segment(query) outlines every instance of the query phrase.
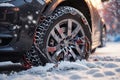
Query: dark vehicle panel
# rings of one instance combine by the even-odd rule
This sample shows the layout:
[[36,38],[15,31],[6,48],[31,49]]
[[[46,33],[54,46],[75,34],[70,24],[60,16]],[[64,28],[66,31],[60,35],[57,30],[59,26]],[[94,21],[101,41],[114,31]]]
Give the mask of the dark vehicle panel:
[[[40,10],[42,9],[39,9],[43,7],[38,7],[34,6],[34,1],[32,5],[32,3],[27,3],[23,0],[14,0],[11,2],[2,4],[4,3],[1,3],[0,6],[0,13],[1,11],[0,16],[0,35],[1,33],[0,38],[1,41],[0,46],[3,53],[4,49],[6,53],[7,51],[7,48],[11,48],[9,49],[8,50],[12,51],[13,48],[13,51],[16,50],[21,51],[28,50],[29,46],[31,46],[32,42],[33,42],[32,37],[33,39],[33,32],[35,29],[35,25],[36,27],[38,17],[40,12],[39,10]],[[34,22],[33,24],[31,19],[31,21],[27,18],[29,17],[33,17]],[[36,12],[37,13],[34,12],[37,11],[39,12],[38,13]],[[28,25],[29,27],[29,28],[27,27]]]

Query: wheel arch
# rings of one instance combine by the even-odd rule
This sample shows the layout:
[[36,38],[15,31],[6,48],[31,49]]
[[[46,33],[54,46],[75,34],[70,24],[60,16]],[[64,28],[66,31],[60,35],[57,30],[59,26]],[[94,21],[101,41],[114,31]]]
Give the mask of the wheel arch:
[[[85,1],[86,0],[73,0],[75,1],[71,0],[57,0],[53,1],[53,3],[49,4],[47,10],[44,11],[44,14],[47,16],[51,14],[52,14],[52,11],[53,13],[55,9],[60,6],[69,6],[73,7],[77,9],[83,13],[87,19],[91,29],[92,27],[92,25],[91,14],[89,6]],[[78,3],[79,3],[79,4],[78,5]]]

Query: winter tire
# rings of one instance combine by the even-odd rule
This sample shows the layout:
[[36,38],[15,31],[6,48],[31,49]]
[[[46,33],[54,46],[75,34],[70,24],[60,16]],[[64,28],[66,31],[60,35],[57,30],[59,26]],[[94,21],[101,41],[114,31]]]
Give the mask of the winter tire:
[[44,64],[48,62],[48,61],[45,56],[41,54],[39,50],[36,46],[37,45],[33,44],[31,49],[27,52],[25,54],[23,57],[22,64],[25,68],[31,68],[29,67],[33,66],[46,65]]
[[[53,13],[53,14],[48,17],[37,27],[36,32],[35,38],[35,42],[40,50],[41,54],[46,55],[49,61],[49,62],[53,62],[55,63],[62,60],[70,61],[74,61],[78,59],[80,60],[84,58],[88,58],[88,55],[90,51],[91,39],[91,32],[87,21],[83,14],[76,9],[71,7],[65,6],[64,6],[56,9]],[[33,63],[32,58],[30,58]],[[36,57],[38,55],[37,53]],[[38,62],[38,60],[35,61]],[[44,63],[43,61],[42,63]]]

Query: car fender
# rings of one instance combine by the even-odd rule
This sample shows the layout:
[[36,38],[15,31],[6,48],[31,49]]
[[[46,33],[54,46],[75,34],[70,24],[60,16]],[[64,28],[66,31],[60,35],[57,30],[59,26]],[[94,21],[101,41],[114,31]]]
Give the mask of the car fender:
[[[42,13],[46,16],[49,16],[51,13],[52,15],[52,13],[60,3],[64,2],[66,0],[48,0],[50,1],[47,3],[46,1],[46,5],[47,4]],[[47,1],[49,1],[47,0],[45,0]]]

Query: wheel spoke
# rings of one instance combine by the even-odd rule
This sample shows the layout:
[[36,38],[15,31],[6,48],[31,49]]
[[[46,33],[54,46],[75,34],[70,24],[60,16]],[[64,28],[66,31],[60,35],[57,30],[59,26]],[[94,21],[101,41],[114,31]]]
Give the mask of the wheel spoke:
[[61,43],[60,42],[62,39],[56,34],[54,30],[52,30],[50,34],[51,34],[54,39],[55,39],[57,43]]
[[67,50],[63,50],[64,54],[64,61],[67,61],[68,60],[68,56],[67,58],[68,54],[68,50],[66,51]]
[[77,57],[75,53],[72,49],[72,48],[69,47],[68,49],[70,53],[75,60],[77,59]]
[[62,38],[63,40],[65,37],[65,36],[64,32],[62,28],[60,28],[59,23],[58,26],[57,24],[55,28],[57,29],[57,30],[59,34]]
[[76,49],[79,54],[81,52],[80,48],[78,44],[76,44]]
[[70,19],[68,19],[68,33],[67,31],[68,36],[71,36],[72,30],[72,20]]
[[62,53],[61,55],[62,51],[63,50],[59,50],[55,52],[54,55],[56,60],[59,61],[60,57],[61,59]]
[[72,32],[72,38],[73,38],[78,34],[81,29],[80,25],[77,25],[76,29]]
[[59,56],[62,51],[62,50],[63,49],[59,50],[56,52],[56,56]]
[[76,43],[75,42],[76,49],[79,54],[82,52],[78,44]]

